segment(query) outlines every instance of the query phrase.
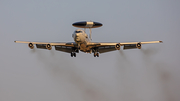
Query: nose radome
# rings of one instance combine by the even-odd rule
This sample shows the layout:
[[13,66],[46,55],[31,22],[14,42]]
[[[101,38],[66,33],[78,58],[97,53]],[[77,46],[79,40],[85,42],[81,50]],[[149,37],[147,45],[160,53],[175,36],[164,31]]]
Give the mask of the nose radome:
[[76,36],[79,36],[80,34],[81,33],[76,33]]

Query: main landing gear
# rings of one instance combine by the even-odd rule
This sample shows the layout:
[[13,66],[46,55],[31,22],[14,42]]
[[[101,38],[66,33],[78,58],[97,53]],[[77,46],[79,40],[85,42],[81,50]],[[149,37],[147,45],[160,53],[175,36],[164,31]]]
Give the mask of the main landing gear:
[[72,52],[71,53],[71,57],[76,57],[76,53]]
[[71,56],[72,57],[76,57],[76,53],[79,53],[79,49],[80,49],[78,45],[78,48],[74,47],[72,47]]
[[98,52],[94,52],[94,57],[99,57],[99,53]]

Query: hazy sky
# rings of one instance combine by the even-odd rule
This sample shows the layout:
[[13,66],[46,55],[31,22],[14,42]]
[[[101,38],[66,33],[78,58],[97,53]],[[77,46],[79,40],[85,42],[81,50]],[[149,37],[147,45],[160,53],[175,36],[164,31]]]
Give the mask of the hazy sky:
[[[0,40],[1,46],[0,57],[0,101],[180,101],[180,52],[180,39],[180,0],[108,0],[43,0],[0,0]],[[94,42],[116,42],[139,41],[145,41],[162,40],[164,44],[155,44],[143,45],[141,50],[138,49],[114,51],[109,53],[101,54],[99,58],[94,58],[92,54],[79,53],[76,58],[71,58],[69,54],[53,50],[46,50],[38,49],[30,50],[27,44],[18,44],[14,43],[15,40],[34,41],[61,42],[69,42],[73,41],[72,34],[76,28],[72,26],[72,23],[79,21],[91,21],[101,22],[104,26],[92,30],[92,37]]]

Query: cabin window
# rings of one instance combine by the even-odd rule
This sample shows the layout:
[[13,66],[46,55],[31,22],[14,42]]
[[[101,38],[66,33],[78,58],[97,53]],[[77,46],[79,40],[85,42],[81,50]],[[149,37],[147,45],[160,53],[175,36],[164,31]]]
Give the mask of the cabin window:
[[75,33],[82,33],[82,31],[75,31]]

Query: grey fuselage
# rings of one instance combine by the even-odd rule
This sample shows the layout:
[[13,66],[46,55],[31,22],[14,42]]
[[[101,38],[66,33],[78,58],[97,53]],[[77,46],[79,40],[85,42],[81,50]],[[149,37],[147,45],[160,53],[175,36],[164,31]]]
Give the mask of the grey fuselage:
[[91,51],[90,47],[89,47],[86,45],[92,41],[87,37],[89,36],[85,33],[86,32],[80,29],[76,29],[78,30],[75,30],[73,34],[72,35],[72,36],[74,40],[78,45],[80,49],[80,51],[84,52],[91,53]]

